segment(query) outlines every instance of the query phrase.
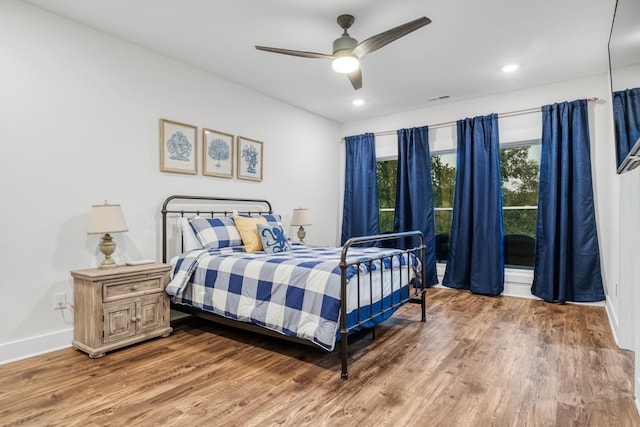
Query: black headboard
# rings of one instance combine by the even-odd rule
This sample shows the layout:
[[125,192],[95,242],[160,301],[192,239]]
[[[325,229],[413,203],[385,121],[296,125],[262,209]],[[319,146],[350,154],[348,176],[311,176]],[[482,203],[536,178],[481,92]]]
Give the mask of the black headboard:
[[167,262],[168,218],[169,217],[181,217],[193,215],[202,216],[227,216],[235,211],[245,214],[273,214],[271,203],[263,199],[253,199],[203,196],[181,195],[173,195],[166,198],[162,206],[162,261]]

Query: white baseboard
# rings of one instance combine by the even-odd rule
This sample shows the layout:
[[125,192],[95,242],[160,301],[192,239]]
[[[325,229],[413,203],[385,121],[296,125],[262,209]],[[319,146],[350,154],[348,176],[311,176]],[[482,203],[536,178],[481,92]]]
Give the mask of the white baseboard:
[[620,348],[620,342],[618,336],[618,326],[619,324],[617,314],[613,308],[609,299],[605,300],[605,307],[610,326],[616,345]]
[[640,416],[640,373],[637,372],[640,368],[640,367],[636,366],[636,373],[637,371],[635,390],[635,395],[636,397],[635,402],[638,413]]
[[[70,347],[73,339],[73,327],[64,330],[12,342],[0,344],[0,365],[5,364],[62,349]],[[505,272],[505,283],[503,295],[522,298],[539,299],[539,298],[531,294],[531,285],[533,277],[533,271],[529,270],[507,269]],[[618,342],[616,334],[617,319],[613,310],[611,310],[607,303],[606,308],[616,344]],[[437,268],[439,284],[434,287],[449,289],[441,285],[443,278],[445,268],[445,264],[437,264]],[[595,303],[592,305],[605,305],[601,303]],[[636,386],[636,390],[640,390],[640,386]]]
[[[524,298],[539,299],[539,298],[531,294],[531,286],[533,279],[533,270],[517,269],[505,269],[504,291],[503,291],[502,295]],[[438,263],[437,266],[437,271],[439,283],[436,287],[447,288],[441,285],[443,280],[446,264]]]
[[[507,296],[540,300],[541,299],[531,293],[531,287],[533,280],[533,270],[525,269],[506,268],[505,271],[503,296]],[[439,283],[436,287],[449,289],[441,285],[443,280],[446,264],[438,263],[437,266],[437,271]],[[579,304],[605,307],[605,302],[599,302],[579,303],[571,302],[571,304]]]
[[58,350],[70,347],[72,342],[74,329],[72,327],[64,330],[16,341],[0,344],[0,365],[9,363],[25,359]]

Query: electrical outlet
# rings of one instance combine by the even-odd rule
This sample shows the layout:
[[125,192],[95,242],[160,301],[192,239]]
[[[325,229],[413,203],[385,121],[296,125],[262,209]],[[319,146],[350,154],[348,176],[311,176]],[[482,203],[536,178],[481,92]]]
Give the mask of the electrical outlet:
[[62,292],[63,293],[58,293],[54,294],[53,303],[53,308],[54,310],[65,309],[67,304],[66,301],[66,293]]

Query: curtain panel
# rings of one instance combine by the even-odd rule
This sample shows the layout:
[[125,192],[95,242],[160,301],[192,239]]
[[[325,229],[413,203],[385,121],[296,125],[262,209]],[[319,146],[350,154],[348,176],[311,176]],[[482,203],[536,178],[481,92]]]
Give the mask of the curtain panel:
[[[397,130],[398,144],[398,160],[396,184],[396,198],[394,218],[394,232],[400,232],[418,230],[422,232],[424,236],[426,249],[425,256],[425,285],[430,286],[438,283],[436,267],[435,238],[434,209],[428,133],[428,126],[417,128]],[[397,243],[400,248],[406,249],[418,246],[420,242],[417,237],[402,238]]]
[[542,106],[542,122],[543,126],[537,226],[537,236],[533,284],[531,293],[549,302],[591,302],[605,299],[601,273],[600,257],[593,196],[587,100],[582,100]]
[[443,283],[447,287],[470,290],[474,293],[493,296],[500,295],[504,289],[503,229],[501,177],[499,154],[498,117],[497,113],[486,116],[465,119],[457,122],[457,167],[449,253]]
[[629,153],[631,149],[640,138],[640,88],[634,88],[621,91],[613,92],[613,106],[615,130],[616,144],[617,165],[621,164]]
[[[345,165],[345,183],[341,243],[344,244],[349,238],[362,236],[379,234],[379,214],[378,191],[376,167],[375,142],[373,132],[360,135],[345,137],[346,160]],[[379,246],[379,241],[373,243]]]

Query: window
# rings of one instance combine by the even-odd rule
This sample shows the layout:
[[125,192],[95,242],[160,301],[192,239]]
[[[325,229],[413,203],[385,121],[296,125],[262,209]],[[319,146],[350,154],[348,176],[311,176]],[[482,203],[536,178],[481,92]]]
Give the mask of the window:
[[383,233],[393,232],[393,226],[395,206],[395,200],[397,168],[397,160],[387,160],[377,161],[376,168],[379,196],[379,204],[380,212],[379,214],[380,232]]
[[541,144],[537,142],[532,144],[516,146],[506,146],[500,150],[501,176],[502,182],[503,220],[505,247],[505,265],[520,267],[533,267],[534,263],[539,175],[539,164]]
[[[501,176],[502,182],[505,265],[509,267],[524,268],[533,267],[535,247],[540,151],[540,141],[532,143],[516,145],[505,145],[500,150]],[[431,156],[431,165],[435,218],[436,258],[438,262],[446,262],[448,255],[456,173],[456,151],[437,152]],[[380,231],[384,233],[393,231],[397,166],[397,159],[377,161],[377,176],[379,192],[380,220]]]
[[456,173],[456,156],[455,152],[445,152],[432,155],[430,161],[431,165],[435,220],[436,260],[439,262],[446,262],[449,248],[449,238],[451,226],[453,208],[454,192]]
[[[447,153],[431,156],[432,181],[433,185],[435,213],[435,226],[436,234],[449,234],[451,223],[453,203],[453,194],[455,182],[456,153]],[[393,232],[393,221],[395,209],[395,199],[397,168],[397,160],[381,160],[377,162],[377,176],[379,196],[380,220],[380,232]]]

